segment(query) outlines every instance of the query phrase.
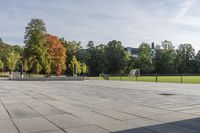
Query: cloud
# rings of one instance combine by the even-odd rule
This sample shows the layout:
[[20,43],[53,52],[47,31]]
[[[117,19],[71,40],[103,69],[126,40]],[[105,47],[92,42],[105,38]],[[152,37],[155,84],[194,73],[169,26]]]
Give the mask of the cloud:
[[186,14],[195,3],[197,0],[183,0],[185,1],[180,4],[180,7],[181,5],[180,10],[177,14],[174,19],[174,22],[179,22],[182,17]]
[[59,0],[38,0],[31,1],[23,0],[17,0],[14,2],[11,0],[6,0],[1,3],[0,14],[0,37],[2,37],[4,41],[14,44],[19,44],[23,45],[23,39],[25,27],[31,18],[40,18],[45,21],[48,32],[67,39],[72,40],[82,41],[84,46],[85,46],[88,40],[92,40],[98,43],[106,43],[112,39],[116,39],[122,41],[126,47],[127,46],[137,47],[142,41],[159,43],[166,39],[173,41],[177,45],[185,42],[194,44],[195,48],[200,49],[199,42],[199,33],[198,28],[200,28],[199,23],[200,22],[199,17],[200,14],[194,15],[199,7],[192,7],[199,1],[193,0],[150,0],[100,0]]

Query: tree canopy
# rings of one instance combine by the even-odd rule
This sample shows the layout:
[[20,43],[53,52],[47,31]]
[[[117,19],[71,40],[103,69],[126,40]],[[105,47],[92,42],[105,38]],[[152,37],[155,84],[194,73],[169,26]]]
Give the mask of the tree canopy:
[[90,40],[87,45],[87,47],[83,48],[81,42],[77,41],[70,41],[48,33],[45,24],[43,20],[39,19],[31,19],[25,30],[24,42],[25,44],[24,48],[18,45],[12,45],[5,43],[0,37],[0,71],[19,71],[23,64],[23,71],[30,73],[43,74],[48,74],[46,75],[55,74],[59,75],[64,74],[69,75],[73,75],[74,71],[74,66],[76,66],[78,75],[87,74],[92,76],[96,76],[101,73],[112,74],[128,74],[131,69],[141,69],[141,74],[169,74],[200,73],[200,50],[196,54],[194,49],[191,44],[181,44],[176,48],[172,42],[165,40],[159,44],[154,48],[151,47],[150,44],[145,42],[141,43],[138,49],[138,56],[134,56],[130,55],[130,52],[126,51],[123,43],[117,40],[112,40],[105,44],[97,44]]
[[47,67],[50,67],[50,57],[47,51],[46,42],[47,42],[46,37],[46,30],[45,23],[40,19],[32,19],[31,21],[26,28],[25,36],[24,37],[25,41],[24,41],[26,45],[25,46],[24,52],[23,57],[24,55],[24,60],[30,64],[29,66],[29,70],[27,71],[33,71],[31,72],[37,73],[41,72],[43,70],[44,73],[48,73],[49,68]]
[[[51,70],[54,71],[52,70],[58,71],[58,70],[60,71],[60,68],[64,70],[66,69],[66,57],[67,59],[66,54],[66,49],[63,45],[58,37],[48,34],[46,35],[47,37],[47,42],[48,54],[50,55],[51,59]],[[60,72],[58,73],[62,74]]]

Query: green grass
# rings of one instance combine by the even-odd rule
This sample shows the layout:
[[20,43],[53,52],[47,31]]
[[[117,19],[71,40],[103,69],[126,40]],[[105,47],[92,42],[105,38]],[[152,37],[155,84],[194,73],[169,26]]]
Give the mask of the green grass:
[[[171,83],[181,83],[181,77],[179,76],[158,76],[157,79],[158,82]],[[199,83],[200,85],[200,76],[182,76],[182,82],[185,83],[194,83],[198,84]],[[110,75],[109,80],[121,81],[119,80],[124,81],[136,81],[136,77],[124,76],[111,76]],[[137,78],[137,81],[152,82],[156,82],[156,77],[154,76],[141,76]],[[101,77],[88,77],[89,80],[103,80],[103,78]]]
[[105,80],[101,77],[86,77],[86,79],[91,80]]

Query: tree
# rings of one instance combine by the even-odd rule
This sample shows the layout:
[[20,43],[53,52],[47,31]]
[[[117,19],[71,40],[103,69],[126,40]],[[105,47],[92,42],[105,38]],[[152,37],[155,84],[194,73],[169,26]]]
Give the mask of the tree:
[[183,44],[179,45],[179,46],[176,52],[177,52],[176,62],[177,72],[180,73],[190,73],[194,72],[194,68],[193,65],[194,67],[195,51],[191,44]]
[[52,72],[54,70],[56,70],[59,75],[62,73],[62,69],[65,70],[66,68],[66,63],[65,65],[66,59],[66,49],[61,42],[58,37],[48,34],[46,35],[47,37],[47,44],[48,52],[51,58],[51,68]]
[[106,45],[101,44],[93,48],[91,48],[91,47],[87,49],[87,51],[88,55],[87,60],[86,62],[89,70],[89,74],[95,76],[99,75],[99,73],[105,72],[105,49]]
[[153,71],[153,67],[152,56],[150,45],[147,43],[142,43],[139,47],[139,52],[138,57],[136,61],[136,67],[141,69],[141,72],[144,73],[149,73]]
[[24,59],[29,61],[30,63],[30,67],[29,71],[31,71],[35,73],[38,73],[42,71],[47,74],[49,70],[47,69],[50,64],[50,57],[47,52],[46,41],[46,30],[45,23],[40,19],[32,19],[31,21],[26,28],[25,36],[24,37],[25,47],[23,55],[24,55]]
[[19,54],[14,51],[10,51],[12,52],[7,53],[6,58],[6,65],[9,70],[10,70],[10,72],[15,70],[17,66],[18,61],[19,63],[20,58],[21,58]]
[[200,73],[200,51],[198,51],[195,57],[195,72],[196,72]]
[[60,39],[60,40],[62,44],[63,44],[66,49],[66,57],[67,55],[66,62],[66,74],[68,75],[72,75],[73,73],[72,69],[71,68],[71,62],[74,55],[77,61],[78,60],[77,57],[77,53],[82,49],[81,44],[81,42],[71,41],[67,41],[63,38]]
[[83,63],[87,64],[88,59],[89,61],[90,55],[87,49],[81,49],[79,50],[75,53],[75,55],[78,61],[82,62]]
[[21,55],[19,56],[23,56],[23,52],[24,50],[21,46],[17,45],[12,45],[11,48],[13,50],[19,54]]
[[7,59],[6,61],[7,57],[7,54],[12,50],[11,45],[4,43],[1,39],[0,41],[0,59],[3,63],[4,65],[4,69],[5,71],[9,71],[7,67]]
[[76,66],[76,70],[77,74],[81,74],[81,68],[80,64],[77,60],[75,56],[73,56],[71,62],[70,67],[71,65],[70,69],[72,69],[70,70],[74,72],[75,67],[74,69],[75,64]]
[[156,56],[154,60],[156,72],[158,73],[165,74],[175,73],[176,72],[175,67],[175,62],[176,54],[173,44],[169,41],[165,40],[164,42],[163,40],[161,47],[160,46],[156,48]]
[[87,69],[87,65],[84,63],[80,63],[81,65],[81,72],[82,74],[86,74],[88,70]]
[[0,70],[3,70],[4,66],[3,60],[2,62],[0,59]]
[[89,41],[87,45],[87,47],[93,49],[91,48],[95,48],[94,43],[93,41]]
[[105,58],[104,58],[106,62],[105,63],[105,72],[107,73],[114,74],[118,74],[125,70],[125,69],[127,65],[129,60],[127,60],[127,56],[125,50],[124,52],[124,47],[123,47],[121,42],[119,41],[114,40],[109,42],[108,42],[107,46],[105,48]]

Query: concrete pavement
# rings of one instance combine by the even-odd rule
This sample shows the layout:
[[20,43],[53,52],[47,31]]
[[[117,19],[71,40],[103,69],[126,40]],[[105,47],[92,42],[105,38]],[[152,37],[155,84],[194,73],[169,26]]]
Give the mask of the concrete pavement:
[[111,133],[109,132],[123,133],[200,133],[200,85],[182,84],[151,83],[116,81],[45,81],[0,81],[0,133]]

